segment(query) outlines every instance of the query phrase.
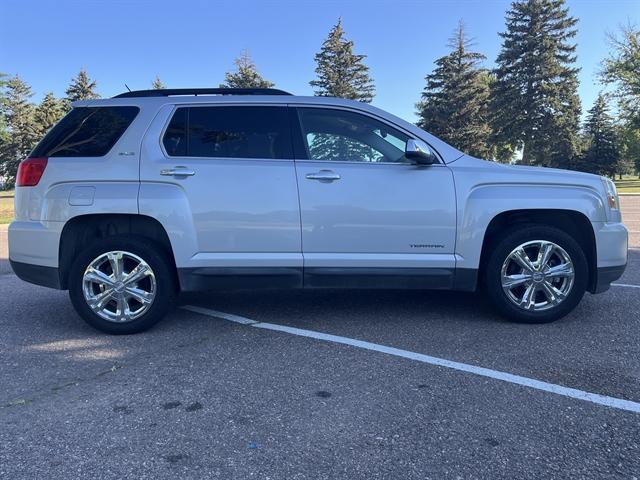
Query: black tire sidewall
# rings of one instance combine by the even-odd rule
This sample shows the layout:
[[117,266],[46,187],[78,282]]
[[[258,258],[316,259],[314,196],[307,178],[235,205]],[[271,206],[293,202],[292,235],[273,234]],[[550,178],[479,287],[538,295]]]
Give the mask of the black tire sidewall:
[[[131,236],[115,236],[99,240],[93,243],[79,254],[71,266],[68,279],[69,295],[73,305],[80,316],[92,327],[109,334],[130,334],[137,333],[147,330],[161,320],[174,303],[176,292],[174,275],[166,255],[159,246],[152,241]],[[130,322],[122,323],[111,322],[100,317],[91,310],[84,297],[82,283],[84,272],[89,264],[97,257],[107,252],[116,250],[128,251],[138,256],[148,263],[154,273],[156,281],[156,294],[152,305],[144,315]]]
[[[484,278],[485,289],[490,299],[502,315],[513,321],[524,323],[547,323],[563,317],[573,310],[582,298],[587,288],[589,275],[587,260],[584,252],[576,240],[565,232],[557,228],[544,225],[524,225],[510,229],[505,234],[504,238],[490,247],[492,249],[485,267]],[[501,276],[501,271],[503,263],[509,254],[519,245],[531,240],[545,240],[553,242],[563,248],[570,257],[575,271],[574,284],[567,298],[556,307],[541,312],[529,312],[521,309],[512,303],[502,289]]]

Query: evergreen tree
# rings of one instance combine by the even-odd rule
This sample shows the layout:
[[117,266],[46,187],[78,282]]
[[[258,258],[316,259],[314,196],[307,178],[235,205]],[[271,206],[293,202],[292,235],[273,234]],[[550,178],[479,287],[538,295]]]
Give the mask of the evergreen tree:
[[369,68],[364,64],[365,55],[357,55],[353,53],[354,42],[344,38],[344,32],[340,18],[337,24],[332,28],[327,39],[323,43],[320,52],[315,55],[317,80],[310,81],[310,85],[315,88],[315,95],[322,96],[331,96],[356,100],[369,103],[373,100],[375,90],[373,82],[369,75]]
[[617,87],[614,94],[619,100],[623,117],[636,128],[640,128],[640,29],[631,25],[622,28],[622,37],[610,36],[610,42],[612,47],[612,53],[603,63],[603,70],[601,74],[602,81],[607,84],[612,84]]
[[49,92],[45,96],[41,103],[35,108],[34,115],[34,128],[39,132],[39,136],[43,136],[53,125],[57,123],[64,114],[66,109],[63,101],[56,99],[53,93]]
[[418,125],[463,151],[477,157],[488,158],[492,153],[488,142],[491,131],[488,118],[489,84],[486,74],[479,65],[486,57],[481,54],[470,50],[471,42],[465,35],[464,25],[461,20],[449,44],[453,51],[435,61],[436,67],[432,73],[426,76],[426,86],[422,94],[422,100],[417,104],[419,119]]
[[157,74],[156,76],[152,83],[152,89],[165,89],[166,87],[161,80]]
[[633,169],[640,178],[640,128],[635,128],[633,125],[626,123],[621,128],[619,135],[621,143],[621,153],[623,165],[626,165],[630,174]]
[[0,175],[5,176],[9,187],[14,185],[19,162],[28,155],[38,139],[38,133],[34,121],[34,108],[30,101],[32,94],[31,88],[16,75],[6,83],[3,110],[9,133],[7,141],[3,142],[0,151]]
[[580,165],[581,169],[593,173],[612,176],[618,171],[621,158],[615,126],[613,119],[609,114],[607,105],[604,97],[601,93],[597,98],[593,106],[589,111],[585,124],[586,150],[583,155]]
[[579,151],[579,126],[580,104],[577,92],[578,83],[575,52],[576,46],[569,41],[576,35],[576,19],[570,16],[564,0],[519,0],[513,2],[506,16],[506,32],[499,34],[503,39],[502,49],[497,58],[496,80],[492,94],[493,128],[499,141],[513,145],[522,150],[522,163],[549,166],[570,167]]
[[0,151],[2,151],[3,145],[7,142],[9,138],[9,134],[6,119],[6,111],[5,113],[6,100],[5,89],[7,81],[5,79],[7,75],[0,72]]
[[83,67],[76,77],[72,81],[66,92],[67,97],[66,99],[68,103],[79,100],[92,99],[101,98],[95,91],[96,83],[94,80],[90,79],[85,69]]
[[263,78],[258,71],[256,66],[246,50],[242,52],[241,56],[235,59],[236,71],[234,72],[227,72],[225,75],[225,82],[220,84],[220,88],[270,88],[274,86],[274,83]]

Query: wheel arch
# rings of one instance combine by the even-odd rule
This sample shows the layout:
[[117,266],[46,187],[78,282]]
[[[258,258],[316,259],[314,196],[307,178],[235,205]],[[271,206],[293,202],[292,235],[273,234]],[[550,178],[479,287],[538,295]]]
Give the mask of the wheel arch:
[[61,232],[59,250],[59,276],[62,289],[67,289],[69,272],[74,258],[82,249],[92,241],[118,235],[131,235],[148,239],[161,248],[163,252],[170,261],[170,268],[177,274],[177,270],[170,240],[166,230],[158,220],[148,216],[136,214],[87,214],[74,217],[67,222]]
[[595,291],[597,276],[597,255],[595,234],[590,221],[583,213],[574,210],[556,209],[516,209],[501,212],[493,217],[485,230],[482,244],[479,268],[479,272],[484,271],[491,245],[495,243],[500,233],[519,225],[532,224],[551,226],[563,231],[572,236],[584,251],[587,260],[589,275],[587,290],[593,293]]

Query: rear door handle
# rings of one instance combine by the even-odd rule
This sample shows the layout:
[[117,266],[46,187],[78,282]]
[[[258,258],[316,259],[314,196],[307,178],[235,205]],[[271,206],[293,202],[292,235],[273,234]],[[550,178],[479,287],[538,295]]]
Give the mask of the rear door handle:
[[312,180],[317,180],[321,182],[328,183],[338,180],[342,177],[333,171],[324,169],[318,172],[314,173],[305,174],[305,178]]
[[195,175],[195,171],[183,166],[178,166],[173,168],[167,169],[163,169],[160,171],[160,175],[165,176],[191,176]]

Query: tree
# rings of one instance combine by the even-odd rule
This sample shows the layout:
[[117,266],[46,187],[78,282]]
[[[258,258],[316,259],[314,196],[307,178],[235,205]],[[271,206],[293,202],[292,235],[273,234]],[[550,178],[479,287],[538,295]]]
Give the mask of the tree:
[[449,54],[436,60],[436,69],[426,77],[426,86],[422,94],[422,99],[417,105],[419,118],[418,125],[463,151],[477,157],[488,158],[492,151],[488,143],[491,130],[488,117],[489,82],[480,64],[486,57],[481,54],[470,50],[471,42],[466,36],[463,22],[460,21],[456,30],[448,45],[453,49]]
[[7,185],[14,186],[18,163],[28,155],[38,138],[38,133],[34,121],[34,108],[30,101],[32,94],[31,88],[17,75],[6,82],[3,110],[9,132],[8,139],[2,143],[0,151],[0,174],[6,177]]
[[85,69],[83,67],[76,77],[72,81],[66,92],[67,97],[66,99],[68,103],[79,100],[92,99],[101,98],[95,91],[96,83],[94,80],[90,79]]
[[161,80],[157,74],[156,76],[152,83],[152,89],[165,89],[166,87]]
[[63,101],[56,99],[53,93],[49,92],[45,96],[41,103],[35,108],[34,115],[34,128],[42,137],[64,114],[66,109]]
[[631,173],[631,170],[635,170],[640,179],[640,128],[635,128],[634,126],[627,123],[621,127],[619,135],[621,146],[621,154],[623,165],[627,166],[628,172],[626,173]]
[[613,119],[609,114],[607,105],[603,94],[600,94],[594,103],[593,107],[589,110],[585,125],[586,150],[580,163],[581,169],[598,174],[612,176],[617,172],[620,167],[620,162],[621,158],[616,129]]
[[242,52],[241,56],[235,59],[236,71],[234,72],[227,72],[225,75],[225,82],[220,84],[220,88],[270,88],[274,86],[274,83],[263,78],[258,71],[256,66],[246,50]]
[[340,18],[337,24],[332,28],[327,38],[323,43],[320,51],[315,55],[317,79],[310,82],[311,86],[315,88],[314,95],[323,96],[331,96],[356,100],[368,103],[372,101],[375,90],[373,82],[369,75],[369,68],[364,64],[365,55],[357,55],[353,53],[354,42],[344,38],[344,32]]
[[569,42],[576,34],[576,19],[570,16],[564,0],[519,0],[513,2],[506,16],[506,32],[499,34],[503,39],[502,48],[497,58],[496,79],[492,93],[493,126],[498,140],[522,150],[522,163],[549,166],[570,167],[579,152],[579,127],[580,103],[577,91],[578,84],[575,51],[576,45]]
[[606,84],[613,84],[616,88],[614,95],[620,100],[621,113],[626,120],[632,123],[635,128],[640,128],[640,30],[631,24],[622,28],[622,38],[612,35],[608,36],[612,49],[612,53],[603,63],[603,68],[600,74],[601,80]]

